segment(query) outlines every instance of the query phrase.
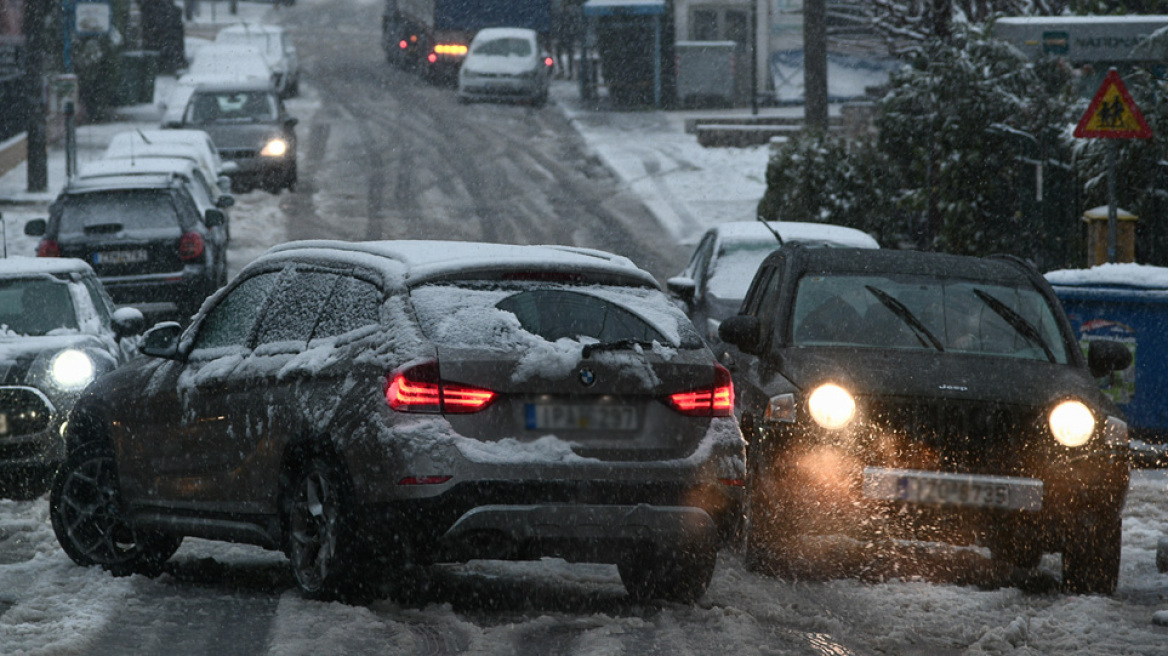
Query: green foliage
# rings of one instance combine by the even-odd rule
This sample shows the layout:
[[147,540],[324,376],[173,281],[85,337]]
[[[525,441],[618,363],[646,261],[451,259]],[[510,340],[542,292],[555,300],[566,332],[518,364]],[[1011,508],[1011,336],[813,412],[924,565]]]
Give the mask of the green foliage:
[[[868,230],[889,247],[909,243],[933,249],[966,254],[1012,253],[1046,264],[1062,264],[1068,257],[1068,240],[1046,238],[1059,230],[1058,222],[1077,232],[1077,216],[1064,216],[1074,203],[1035,200],[1035,162],[1043,161],[1045,175],[1055,178],[1069,174],[1053,164],[1070,161],[1070,142],[1060,134],[1075,104],[1070,71],[1053,61],[1031,62],[1014,48],[990,38],[977,28],[960,28],[946,41],[934,40],[891,79],[890,92],[879,102],[879,140],[851,143],[832,137],[809,137],[789,143],[774,156],[768,168],[768,192],[759,208],[769,216],[830,221]],[[1050,216],[1062,208],[1063,216]]]

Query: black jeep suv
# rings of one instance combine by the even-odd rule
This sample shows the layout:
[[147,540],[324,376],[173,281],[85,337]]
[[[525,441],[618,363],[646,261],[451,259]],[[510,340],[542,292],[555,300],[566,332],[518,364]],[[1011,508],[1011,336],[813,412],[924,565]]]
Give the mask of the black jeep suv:
[[1091,342],[1085,357],[1051,288],[1033,268],[1014,258],[976,258],[917,252],[785,247],[768,256],[756,274],[739,314],[720,325],[720,335],[731,347],[739,417],[748,442],[749,527],[748,563],[781,569],[828,534],[862,539],[899,538],[986,546],[996,559],[1022,567],[1035,567],[1045,552],[1062,552],[1063,588],[1077,592],[1113,593],[1119,572],[1121,520],[1129,476],[1127,427],[1118,410],[1098,390],[1094,378],[1128,367],[1131,354],[1117,342]]

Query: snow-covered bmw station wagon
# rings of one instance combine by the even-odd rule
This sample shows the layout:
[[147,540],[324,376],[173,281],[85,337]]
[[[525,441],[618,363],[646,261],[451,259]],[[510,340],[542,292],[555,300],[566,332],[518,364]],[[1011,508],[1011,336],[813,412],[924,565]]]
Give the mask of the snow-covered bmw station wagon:
[[407,566],[485,558],[521,560],[552,556],[572,561],[615,563],[631,597],[691,601],[703,595],[714,571],[717,549],[737,532],[743,490],[745,445],[734,416],[731,378],[651,276],[621,256],[579,248],[450,242],[317,242],[280,245],[248,266],[231,284],[208,300],[187,329],[164,323],[145,334],[142,357],[92,387],[77,405],[69,433],[70,457],[55,481],[50,512],[59,541],[74,561],[122,573],[156,570],[187,536],[251,543],[286,551],[303,594],[336,598],[375,578],[374,561],[392,577]]

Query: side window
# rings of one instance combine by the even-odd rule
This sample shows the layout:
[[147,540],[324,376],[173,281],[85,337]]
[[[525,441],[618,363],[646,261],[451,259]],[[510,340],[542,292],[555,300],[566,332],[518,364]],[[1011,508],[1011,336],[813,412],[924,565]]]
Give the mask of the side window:
[[279,272],[271,272],[257,275],[243,282],[236,287],[211,310],[202,322],[192,350],[206,349],[233,346],[248,346],[254,328],[267,299],[279,276]]
[[343,276],[332,295],[328,298],[312,338],[323,338],[339,335],[367,325],[374,325],[380,322],[380,307],[382,303],[382,295],[378,288],[370,282],[350,276]]
[[310,337],[326,302],[337,286],[339,274],[316,271],[296,271],[286,278],[279,291],[273,295],[257,332],[257,344],[293,341],[306,343]]
[[201,219],[201,215],[188,190],[183,189],[174,193],[176,204],[180,217],[180,223],[185,229]]
[[108,295],[97,280],[89,277],[82,277],[81,280],[91,300],[93,306],[97,314],[102,325],[105,326],[110,326],[113,309],[113,304]]
[[778,269],[771,265],[766,265],[761,268],[753,280],[744,302],[741,312],[748,315],[757,316],[764,300],[773,296],[773,291],[777,289],[780,277],[777,273]]
[[691,266],[690,276],[695,282],[699,290],[703,288],[705,280],[708,276],[708,270],[716,239],[714,235],[708,234],[701,241],[698,248],[695,252]]

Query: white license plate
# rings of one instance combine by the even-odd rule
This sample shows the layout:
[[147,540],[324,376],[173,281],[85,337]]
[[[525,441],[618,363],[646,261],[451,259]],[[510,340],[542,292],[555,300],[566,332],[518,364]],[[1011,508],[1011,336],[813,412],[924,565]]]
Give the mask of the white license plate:
[[922,504],[985,507],[1034,511],[1041,510],[1043,486],[1042,480],[1012,477],[957,474],[897,469],[865,468],[864,473],[863,488],[864,496],[868,498],[903,501]]
[[110,251],[94,253],[93,258],[95,264],[104,265],[127,264],[145,262],[148,260],[148,254],[146,250],[142,249],[130,250]]
[[525,424],[528,429],[566,429],[627,431],[636,430],[639,424],[637,409],[632,406],[615,406],[538,404],[526,404],[525,409]]

